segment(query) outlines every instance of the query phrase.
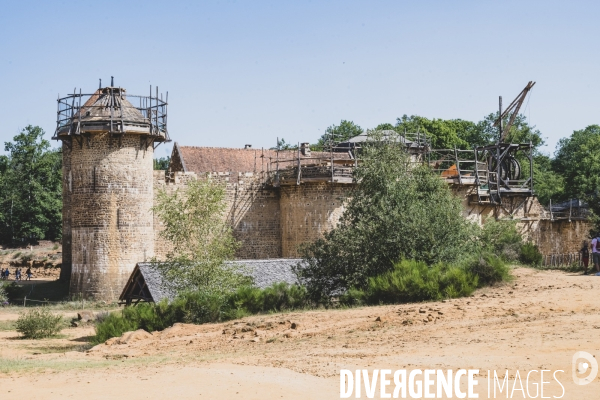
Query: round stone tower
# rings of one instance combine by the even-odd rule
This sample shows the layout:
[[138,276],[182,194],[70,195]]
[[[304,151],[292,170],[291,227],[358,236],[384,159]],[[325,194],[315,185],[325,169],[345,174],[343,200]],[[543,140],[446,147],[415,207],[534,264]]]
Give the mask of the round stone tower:
[[153,222],[151,208],[153,204],[153,153],[156,145],[169,140],[166,124],[167,116],[167,102],[150,90],[150,96],[127,96],[125,89],[113,86],[111,81],[111,86],[98,89],[94,94],[76,93],[58,100],[57,129],[54,138],[63,141],[63,263],[61,278],[70,280],[70,294],[111,301],[117,300],[137,262],[149,260],[154,254]]

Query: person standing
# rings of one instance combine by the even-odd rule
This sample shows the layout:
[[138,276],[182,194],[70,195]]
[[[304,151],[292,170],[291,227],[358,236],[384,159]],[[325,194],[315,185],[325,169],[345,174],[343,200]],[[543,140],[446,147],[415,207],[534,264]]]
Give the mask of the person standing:
[[589,241],[583,241],[582,247],[580,250],[581,258],[584,269],[584,275],[588,275],[589,255],[589,250],[590,246],[588,242]]
[[25,279],[30,281],[32,276],[31,268],[29,266],[27,270],[26,271],[27,278]]
[[600,272],[600,238],[596,237],[595,236],[592,240],[591,244],[592,248],[592,260],[594,264],[594,267],[596,271]]

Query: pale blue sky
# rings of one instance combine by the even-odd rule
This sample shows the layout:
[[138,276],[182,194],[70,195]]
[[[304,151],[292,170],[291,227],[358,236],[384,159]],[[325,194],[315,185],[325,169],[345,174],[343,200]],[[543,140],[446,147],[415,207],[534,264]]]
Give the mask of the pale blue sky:
[[[555,142],[575,130],[599,122],[598,109],[600,51],[600,2],[588,1],[193,1],[4,1],[0,12],[0,103],[3,119],[0,142],[8,141],[27,124],[41,125],[51,137],[55,126],[56,97],[81,87],[87,93],[97,89],[99,77],[107,85],[112,74],[116,85],[127,88],[131,94],[146,94],[151,84],[169,92],[169,129],[172,139],[184,145],[238,147],[250,142],[255,148],[274,146],[278,135],[290,142],[315,141],[327,126],[348,118],[367,129],[405,114],[416,114],[431,118],[459,118],[477,121],[497,109],[497,95],[503,95],[505,104],[517,95],[529,80],[537,81],[527,108],[522,110],[547,138],[546,152],[554,152]],[[156,155],[167,155],[168,147],[160,146]]]

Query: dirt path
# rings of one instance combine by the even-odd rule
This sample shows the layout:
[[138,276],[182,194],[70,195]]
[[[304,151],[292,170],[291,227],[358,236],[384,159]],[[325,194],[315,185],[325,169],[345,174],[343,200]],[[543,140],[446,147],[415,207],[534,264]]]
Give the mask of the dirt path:
[[[37,398],[44,392],[44,398],[92,397],[98,393],[126,395],[130,399],[147,398],[148,390],[155,398],[214,398],[279,398],[330,399],[339,398],[339,369],[480,369],[480,398],[487,398],[482,388],[487,370],[514,372],[545,369],[566,371],[560,378],[568,398],[600,399],[600,376],[588,386],[575,386],[571,379],[571,358],[576,351],[585,350],[600,359],[600,278],[555,272],[542,272],[522,268],[514,270],[515,281],[504,286],[480,290],[473,297],[442,302],[279,314],[252,317],[226,323],[197,326],[181,324],[139,340],[131,339],[126,344],[102,344],[86,352],[76,351],[57,353],[32,350],[41,343],[17,339],[15,332],[0,332],[1,356],[6,360],[16,360],[9,374],[0,375],[0,398]],[[65,329],[66,338],[43,341],[48,347],[72,345],[92,333],[92,328]],[[546,396],[560,396],[562,388],[556,384],[547,386]],[[36,366],[59,371],[30,372]],[[518,391],[513,398],[523,398]]]

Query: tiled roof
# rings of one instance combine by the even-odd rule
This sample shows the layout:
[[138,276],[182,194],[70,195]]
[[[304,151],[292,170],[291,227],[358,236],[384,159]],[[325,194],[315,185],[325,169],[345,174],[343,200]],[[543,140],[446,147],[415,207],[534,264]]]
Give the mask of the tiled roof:
[[227,262],[230,264],[236,265],[244,269],[244,272],[253,278],[255,286],[259,288],[265,288],[276,283],[287,283],[291,285],[298,284],[298,280],[291,268],[297,264],[304,265],[303,259],[270,259],[254,260],[248,259],[246,260],[239,260]]
[[[291,285],[299,283],[292,269],[292,267],[298,264],[303,265],[302,259],[264,259],[262,260],[242,260],[228,261],[227,264],[240,268],[241,272],[253,278],[255,287],[264,288],[272,285],[276,283],[287,283]],[[140,287],[143,287],[143,292],[151,294],[145,301],[159,302],[166,298],[170,302],[176,297],[176,293],[167,284],[161,270],[157,267],[157,263],[145,262],[139,262],[136,266],[131,276],[120,297],[120,301],[124,301],[129,297],[137,295]],[[139,273],[142,279],[137,286],[136,280]]]
[[[277,159],[277,151],[273,150],[230,148],[206,147],[183,146],[177,145],[176,148],[179,152],[185,166],[186,172],[194,172],[198,174],[210,172],[231,172],[234,174],[241,172],[254,172],[267,171],[267,165]],[[279,168],[282,169],[291,166],[295,166],[298,155],[298,150],[279,151]],[[300,158],[303,165],[319,161],[314,158],[330,159],[331,155],[329,152],[312,152],[309,156],[305,156],[300,153]],[[349,155],[345,153],[333,153],[334,159],[349,159]]]
[[110,88],[104,88],[96,91],[86,102],[81,109],[81,121],[103,121],[110,120],[111,116],[111,108],[113,120],[120,120],[122,111],[123,115],[123,120],[129,122],[147,123],[149,122],[136,107],[133,106],[126,98],[125,89],[116,88],[111,97]]

